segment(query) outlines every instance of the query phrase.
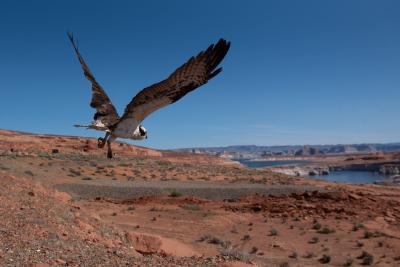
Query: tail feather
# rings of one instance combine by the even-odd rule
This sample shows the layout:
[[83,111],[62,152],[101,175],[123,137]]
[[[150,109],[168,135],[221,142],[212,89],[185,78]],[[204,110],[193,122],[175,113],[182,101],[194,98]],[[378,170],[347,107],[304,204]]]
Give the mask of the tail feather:
[[75,124],[72,126],[79,128],[83,128],[90,129],[91,127],[91,125],[83,125]]

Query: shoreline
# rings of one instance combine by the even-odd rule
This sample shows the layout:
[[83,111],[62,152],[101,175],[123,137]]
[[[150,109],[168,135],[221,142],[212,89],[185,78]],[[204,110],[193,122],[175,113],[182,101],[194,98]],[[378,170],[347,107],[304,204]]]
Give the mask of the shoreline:
[[271,162],[275,161],[279,162],[292,161],[302,161],[301,163],[285,164],[273,166],[255,167],[251,167],[243,163],[243,161],[237,161],[249,168],[261,168],[270,170],[277,173],[294,176],[311,178],[309,176],[323,176],[328,175],[332,172],[347,171],[352,171],[377,173],[384,176],[383,181],[374,181],[373,183],[385,185],[393,185],[400,186],[400,160],[396,158],[381,158],[376,156],[366,155],[358,155],[358,158],[353,157],[327,157],[323,158],[319,157],[291,157],[279,158],[276,160],[278,158],[258,159],[249,160],[248,162]]

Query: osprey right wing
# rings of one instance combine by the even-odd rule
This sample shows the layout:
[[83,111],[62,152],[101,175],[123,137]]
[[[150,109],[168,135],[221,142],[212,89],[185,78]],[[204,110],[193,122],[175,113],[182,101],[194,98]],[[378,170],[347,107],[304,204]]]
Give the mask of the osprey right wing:
[[116,125],[114,131],[119,135],[123,136],[133,132],[136,128],[148,115],[161,108],[176,102],[187,94],[203,85],[222,71],[222,68],[217,68],[219,64],[223,59],[227,53],[230,47],[230,43],[221,38],[216,44],[212,44],[206,50],[201,52],[195,56],[190,58],[187,62],[177,69],[166,79],[160,82],[145,88],[136,95],[126,107],[124,113],[119,121]]

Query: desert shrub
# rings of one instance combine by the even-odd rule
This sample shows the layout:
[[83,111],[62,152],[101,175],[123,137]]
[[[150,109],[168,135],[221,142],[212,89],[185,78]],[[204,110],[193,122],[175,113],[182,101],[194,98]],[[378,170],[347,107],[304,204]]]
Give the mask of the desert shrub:
[[306,252],[303,256],[303,258],[308,258],[306,259],[312,258],[316,255],[312,252]]
[[174,190],[174,191],[171,192],[169,196],[172,197],[179,197],[183,195],[181,193]]
[[247,234],[243,236],[242,240],[245,241],[251,240],[251,236]]
[[140,176],[141,175],[141,171],[136,169],[132,170],[133,174],[137,176]]
[[331,228],[327,227],[329,226],[324,226],[323,228],[318,231],[318,233],[323,234],[330,234],[335,232],[335,230]]
[[373,260],[373,255],[372,255],[366,251],[363,251],[361,255],[358,257],[356,258],[361,259],[362,259],[362,265],[370,265],[372,264],[374,259]]
[[364,228],[363,224],[359,223],[354,223],[352,229],[352,231],[357,231],[363,228]]
[[272,228],[269,232],[269,236],[277,236],[278,235],[278,231],[276,229]]
[[70,168],[69,171],[72,175],[76,176],[80,176],[82,173],[80,171]]
[[167,209],[161,208],[153,207],[148,211],[153,212],[158,212],[167,211]]
[[163,167],[168,167],[172,165],[170,162],[166,161],[159,161],[157,162],[158,166]]
[[365,231],[364,234],[364,238],[367,239],[371,238],[384,236],[384,233],[377,231],[372,232],[370,231]]
[[208,234],[205,234],[203,235],[196,241],[201,242],[202,242],[207,240],[211,238],[212,236]]
[[49,160],[52,160],[52,157],[49,153],[45,152],[42,152],[38,153],[38,156],[42,158],[45,158]]
[[219,238],[215,237],[211,237],[213,238],[210,238],[207,242],[211,244],[219,245],[224,248],[226,249],[227,248],[231,245],[231,242],[227,240],[223,240]]
[[201,209],[202,208],[198,205],[194,204],[186,204],[181,206],[182,209],[196,211]]
[[347,259],[343,266],[352,266],[353,263],[353,259]]
[[26,175],[33,176],[34,176],[33,172],[29,170],[27,170],[24,172]]
[[255,254],[258,250],[258,248],[254,246],[253,246],[249,253],[251,254]]
[[319,222],[317,222],[313,225],[312,229],[316,230],[320,230],[322,226],[321,225]]
[[297,259],[298,255],[297,252],[294,252],[288,256],[290,258]]
[[328,255],[324,254],[318,261],[322,264],[326,264],[330,262],[331,261],[331,257]]
[[207,243],[216,245],[220,245],[222,247],[226,249],[226,248],[230,247],[231,243],[230,241],[224,240],[221,239],[215,236],[208,234],[204,234],[206,235],[203,235],[196,241],[201,242],[207,241]]
[[312,238],[309,242],[311,244],[315,244],[319,242],[319,238],[315,236],[313,237]]
[[238,234],[238,232],[236,228],[235,228],[230,231],[230,232],[234,234]]
[[91,161],[90,160],[89,165],[93,167],[97,167],[97,163],[93,161]]
[[250,261],[250,257],[248,253],[245,252],[232,249],[225,249],[220,252],[220,255],[233,259],[245,262],[249,262]]
[[83,177],[82,180],[92,180],[92,178],[90,177]]

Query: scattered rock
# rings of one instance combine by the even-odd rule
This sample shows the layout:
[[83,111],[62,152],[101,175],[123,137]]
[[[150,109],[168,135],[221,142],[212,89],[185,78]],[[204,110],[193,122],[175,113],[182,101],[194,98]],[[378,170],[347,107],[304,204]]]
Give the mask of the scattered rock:
[[195,251],[184,244],[172,239],[164,238],[159,236],[139,233],[131,232],[127,232],[126,235],[127,239],[134,248],[137,251],[143,254],[154,254],[158,253],[182,257],[189,257],[198,255],[200,254]]

